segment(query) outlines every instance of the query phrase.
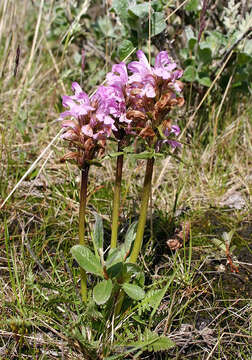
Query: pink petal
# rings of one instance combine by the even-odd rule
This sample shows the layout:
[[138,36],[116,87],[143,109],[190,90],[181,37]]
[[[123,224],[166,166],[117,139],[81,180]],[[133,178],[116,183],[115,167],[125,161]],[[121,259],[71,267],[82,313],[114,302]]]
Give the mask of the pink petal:
[[93,130],[89,124],[82,126],[81,130],[83,134],[89,137],[93,137]]

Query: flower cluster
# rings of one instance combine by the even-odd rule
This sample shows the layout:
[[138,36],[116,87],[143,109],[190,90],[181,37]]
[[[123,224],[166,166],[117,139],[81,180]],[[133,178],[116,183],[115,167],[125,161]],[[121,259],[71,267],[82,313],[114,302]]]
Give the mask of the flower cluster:
[[127,70],[126,64],[122,62],[114,65],[106,77],[106,86],[100,86],[95,94],[90,98],[75,81],[72,85],[73,96],[63,96],[63,106],[69,109],[61,114],[62,126],[66,129],[61,138],[69,141],[78,151],[66,154],[62,160],[75,159],[80,166],[104,152],[106,140],[113,135],[120,140],[124,137],[129,139],[133,134],[145,138],[149,145],[158,145],[155,149],[160,149],[160,143],[167,143],[174,147],[179,146],[178,142],[168,138],[180,133],[179,126],[172,125],[171,119],[166,117],[174,106],[183,106],[184,100],[180,94],[183,88],[183,83],[178,80],[183,74],[182,70],[176,70],[177,66],[169,57],[166,51],[161,51],[156,57],[154,67],[151,67],[143,52],[140,49],[137,53],[138,60],[130,63]]

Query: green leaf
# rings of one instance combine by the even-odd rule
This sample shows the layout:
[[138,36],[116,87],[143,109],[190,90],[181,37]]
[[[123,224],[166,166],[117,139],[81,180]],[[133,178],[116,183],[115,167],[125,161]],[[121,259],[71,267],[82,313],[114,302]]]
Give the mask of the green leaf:
[[164,13],[162,12],[154,12],[151,17],[151,36],[153,36],[157,35],[162,32],[162,31],[166,29],[166,25]]
[[127,40],[123,40],[119,46],[118,51],[120,60],[122,61],[123,60],[133,51],[134,47],[131,41]]
[[113,278],[115,277],[117,278],[122,276],[123,267],[123,263],[122,262],[118,262],[114,264],[108,268],[107,269],[107,273],[109,277],[109,278]]
[[96,222],[95,221],[94,232],[94,241],[95,245],[99,251],[99,249],[103,250],[104,232],[103,227],[103,223],[101,215],[95,214]]
[[108,154],[109,157],[114,158],[124,154],[124,152],[122,151],[120,152],[116,152]]
[[185,70],[183,75],[183,79],[186,81],[192,82],[196,80],[196,74],[197,76],[196,68],[193,66],[192,65],[188,66]]
[[125,263],[124,265],[125,271],[126,273],[131,274],[137,275],[138,274],[141,272],[141,268],[137,265],[133,263]]
[[119,155],[123,155],[125,153],[123,152],[114,152],[109,154],[108,154],[102,158],[102,161],[106,160],[110,160],[111,158],[115,158],[119,156]]
[[93,274],[103,277],[103,270],[99,260],[92,252],[91,250],[86,247],[82,245],[76,245],[72,247],[70,252],[75,259],[82,268],[86,271]]
[[94,159],[92,160],[87,160],[88,163],[93,166],[102,167],[102,165],[99,160]]
[[112,249],[109,252],[109,254],[106,260],[106,267],[112,266],[113,264],[118,263],[123,261],[123,255],[122,250],[119,246],[118,248]]
[[112,5],[112,7],[115,11],[119,17],[123,24],[127,24],[128,12],[129,1],[127,0],[113,0]]
[[104,280],[96,284],[96,285],[93,290],[93,298],[96,303],[96,304],[101,305],[106,303],[109,299],[110,298],[113,286],[111,279],[107,280]]
[[117,263],[122,263],[124,260],[126,254],[130,251],[131,245],[135,238],[136,228],[137,222],[133,222],[129,227],[125,237],[125,242],[118,247],[109,251],[109,254],[106,260],[106,266],[107,268]]
[[244,52],[248,55],[252,56],[252,39],[247,39],[249,40],[246,40],[244,48]]
[[238,53],[237,61],[239,65],[243,65],[250,62],[252,59],[252,57],[246,53],[245,52],[242,52]]
[[148,346],[148,351],[153,351],[155,352],[160,351],[164,351],[172,348],[176,346],[176,343],[169,338],[164,336],[160,336],[154,343]]
[[134,5],[136,6],[131,6],[128,11],[128,12],[131,16],[132,14],[139,18],[144,18],[148,17],[149,13],[149,4],[145,2],[145,3]]
[[152,152],[145,151],[140,153],[134,154],[130,154],[131,157],[135,159],[149,159],[153,157],[153,152]]
[[194,32],[191,26],[186,26],[184,32],[185,30],[186,37],[188,41],[192,38],[196,39]]
[[206,64],[210,64],[212,61],[212,54],[211,49],[206,47],[202,48],[199,47],[198,52],[199,59],[202,63],[206,65]]
[[188,48],[182,48],[180,51],[180,56],[184,59],[182,60],[186,60],[189,56],[189,53]]
[[143,287],[145,283],[145,278],[144,271],[141,271],[138,275],[137,273],[136,279],[135,277],[136,281],[140,287]]
[[187,26],[185,29],[185,32],[188,43],[188,47],[190,50],[194,50],[193,49],[197,41],[196,37],[193,30],[192,30],[191,26]]
[[97,23],[100,29],[101,33],[103,33],[104,36],[111,37],[115,37],[114,28],[110,19],[110,17],[106,16],[98,18]]
[[136,230],[137,222],[133,222],[129,227],[125,236],[124,249],[126,254],[129,250],[130,250],[132,242],[135,240],[136,234]]
[[[172,340],[165,336],[159,336],[154,332],[149,331],[151,330],[145,329],[144,334],[140,334],[138,341],[132,342],[131,342],[127,339],[124,343],[120,343],[120,347],[123,346],[128,346],[126,347],[131,349],[128,352],[124,353],[124,355],[134,351],[134,352],[138,350],[142,351],[147,350],[151,352],[162,351],[163,351],[167,350],[177,345],[172,341]],[[112,360],[112,358],[107,358],[104,360]]]
[[192,12],[192,11],[196,12],[198,9],[199,1],[197,0],[191,0],[186,4],[185,8],[186,10]]
[[209,87],[210,87],[212,82],[211,83],[211,79],[208,77],[201,77],[203,78],[198,78],[199,85],[200,84],[204,86]]
[[140,287],[134,284],[124,283],[122,286],[123,289],[127,295],[131,298],[135,300],[141,300],[143,299],[145,295],[145,291]]
[[188,42],[188,46],[190,50],[193,50],[196,43],[197,43],[197,39],[195,38],[191,38]]
[[128,275],[130,278],[133,274],[134,276],[135,282],[141,287],[143,287],[145,282],[145,278],[144,273],[139,266],[133,263],[124,263],[123,266],[123,275],[126,279]]
[[160,289],[156,290],[149,290],[146,294],[144,299],[139,303],[138,308],[138,313],[141,315],[142,312],[149,311],[150,309],[155,307],[158,301],[161,302],[164,295],[163,294],[163,289]]

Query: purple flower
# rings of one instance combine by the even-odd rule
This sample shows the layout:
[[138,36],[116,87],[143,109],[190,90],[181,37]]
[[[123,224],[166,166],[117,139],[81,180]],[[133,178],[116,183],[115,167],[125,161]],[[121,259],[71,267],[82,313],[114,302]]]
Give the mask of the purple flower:
[[64,118],[68,116],[71,116],[77,119],[80,116],[89,114],[87,113],[95,109],[91,106],[90,101],[88,95],[84,92],[83,92],[81,88],[77,82],[73,82],[75,83],[72,83],[72,89],[75,93],[74,95],[70,96],[62,96],[62,105],[67,108],[68,106],[69,110],[64,112],[60,114],[60,119]]
[[[132,121],[126,117],[126,97],[129,95],[128,90],[128,77],[127,68],[125,63],[121,62],[121,63],[113,65],[112,71],[107,74],[106,78],[108,87],[110,90],[110,103],[113,98],[111,110],[111,114],[115,117],[118,118],[120,123],[124,123],[128,124]],[[118,128],[120,126],[118,123]]]
[[81,105],[78,101],[74,101],[71,96],[63,96],[62,99],[62,103],[64,107],[68,108],[70,109],[66,111],[62,113],[61,113],[60,117],[61,119],[67,116],[71,116],[75,118],[79,118],[78,117],[83,115],[87,115],[90,110],[94,110],[94,108],[88,104],[86,103],[82,103]]
[[96,99],[99,103],[99,110],[101,110],[108,115],[109,114],[114,116],[115,117],[120,117],[123,112],[125,112],[126,108],[125,99],[121,92],[116,88],[112,86],[100,86],[97,91],[93,98],[94,99]]
[[106,77],[107,83],[109,85],[118,88],[122,89],[127,83],[128,81],[128,77],[126,65],[124,62],[121,62],[121,63],[113,65],[112,70],[112,71],[108,73]]
[[164,143],[168,143],[172,148],[181,147],[181,143],[178,142],[174,140],[165,140]]
[[[78,83],[74,82],[72,85],[72,90],[74,91],[74,95],[70,96],[62,96],[62,102],[64,107],[70,108],[59,116],[62,121],[62,127],[66,128],[65,132],[62,136],[62,138],[73,142],[84,144],[88,138],[92,138],[95,141],[104,140],[111,135],[112,130],[117,130],[114,124],[114,120],[111,114],[118,112],[116,100],[112,95],[114,93],[112,88],[107,88],[103,86],[99,87],[96,94],[90,99],[87,94],[83,91]],[[65,117],[70,117],[70,119],[65,120]]]
[[151,75],[153,74],[151,66],[150,66],[146,57],[142,50],[138,50],[136,53],[137,57],[138,57],[139,61],[135,61],[131,62],[128,66],[128,68],[131,72],[137,76],[139,75],[139,77],[138,79],[142,78],[142,79],[149,75]]
[[170,79],[171,77],[172,71],[177,67],[176,63],[172,62],[168,55],[166,51],[162,51],[156,56],[155,61],[155,63],[153,71],[154,74],[159,77],[165,80]]
[[175,70],[177,66],[175,62],[170,59],[166,51],[162,51],[157,55],[155,59],[155,63],[154,68],[150,66],[146,57],[142,50],[137,50],[137,56],[140,61],[134,61],[129,64],[128,68],[133,74],[129,78],[129,83],[133,85],[133,87],[137,87],[141,89],[140,94],[141,96],[145,96],[149,98],[154,98],[159,92],[160,84],[165,83],[172,89],[173,89],[177,92],[181,92],[181,87],[176,81],[182,76],[183,72],[182,70]]
[[[168,138],[169,136],[175,134],[173,135],[178,136],[180,133],[180,128],[176,125],[171,125],[171,127],[167,126],[163,132],[166,137]],[[161,143],[164,144],[169,144],[172,148],[181,147],[181,144],[177,141],[173,139],[169,139],[165,140],[162,140]]]
[[167,126],[164,131],[164,135],[167,137],[171,134],[175,134],[175,136],[178,136],[180,133],[180,128],[176,125],[172,125],[170,129]]
[[69,141],[78,148],[80,152],[84,154],[79,163],[97,154],[99,146],[104,150],[106,139],[113,134],[117,139],[122,140],[124,136],[136,135],[141,137],[151,144],[153,140],[159,138],[158,127],[163,124],[163,134],[168,139],[156,140],[156,144],[169,143],[173,148],[181,145],[172,139],[179,134],[180,130],[178,126],[172,125],[170,120],[166,120],[168,112],[175,106],[182,106],[184,102],[183,97],[178,95],[184,85],[178,80],[184,72],[178,69],[176,64],[168,55],[167,51],[162,51],[156,56],[154,67],[150,66],[146,57],[142,50],[137,50],[138,61],[132,62],[127,66],[132,75],[128,76],[127,68],[124,62],[113,65],[112,70],[106,76],[106,85],[98,87],[97,91],[90,99],[77,82],[72,83],[73,96],[62,96],[62,103],[66,110],[59,116],[65,131],[61,138]]

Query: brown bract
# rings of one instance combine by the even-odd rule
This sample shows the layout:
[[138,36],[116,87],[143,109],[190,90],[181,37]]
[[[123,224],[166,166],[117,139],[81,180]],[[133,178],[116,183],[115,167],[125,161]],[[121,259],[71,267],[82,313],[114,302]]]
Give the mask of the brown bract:
[[76,152],[69,152],[65,154],[60,160],[60,162],[64,162],[68,160],[78,160],[79,154]]
[[151,138],[155,137],[155,133],[152,128],[151,126],[147,126],[140,132],[139,136],[145,139],[147,138]]
[[154,111],[157,112],[166,108],[169,110],[175,101],[176,103],[176,98],[174,97],[174,93],[172,91],[168,91],[168,92],[162,95],[159,100],[154,106]]
[[139,119],[144,120],[146,119],[146,115],[142,112],[137,110],[130,110],[128,111],[127,112],[126,117],[131,120],[137,120]]

